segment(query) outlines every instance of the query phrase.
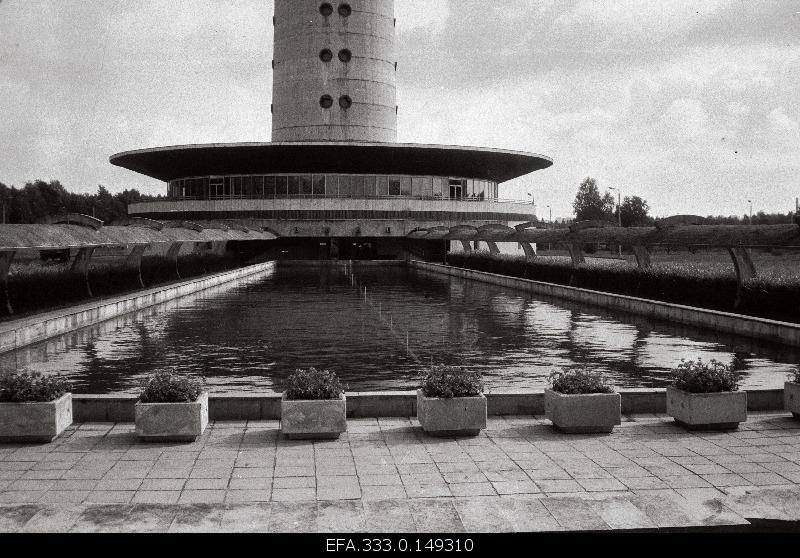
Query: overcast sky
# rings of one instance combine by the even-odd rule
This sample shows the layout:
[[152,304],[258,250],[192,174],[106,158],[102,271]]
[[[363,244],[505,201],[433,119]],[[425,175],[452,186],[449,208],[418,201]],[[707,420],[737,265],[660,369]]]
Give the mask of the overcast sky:
[[[525,199],[528,192],[535,194],[540,215],[569,216],[579,182],[588,175],[597,179],[602,190],[611,186],[648,199],[654,214],[744,214],[752,198],[755,210],[788,212],[800,194],[800,1],[700,0],[397,0],[399,141],[501,147],[535,152],[553,157],[555,166],[500,187],[502,197]],[[119,151],[164,145],[271,140],[272,0],[0,0],[0,182],[19,186],[36,178],[57,179],[73,191],[95,191],[99,183],[115,192],[132,186],[149,193],[166,193],[164,184],[109,165],[108,156]]]

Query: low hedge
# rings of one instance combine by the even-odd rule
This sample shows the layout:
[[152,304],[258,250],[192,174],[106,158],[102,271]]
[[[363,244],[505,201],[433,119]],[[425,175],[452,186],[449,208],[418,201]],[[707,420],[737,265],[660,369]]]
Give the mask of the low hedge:
[[583,264],[574,270],[569,263],[545,260],[530,262],[520,256],[454,253],[448,255],[448,263],[453,266],[498,274],[631,296],[791,322],[800,323],[800,282],[772,282],[764,278],[756,279],[745,284],[739,308],[734,308],[737,292],[737,282],[733,271],[729,274],[706,270],[690,265],[679,271],[673,266],[669,268],[654,267],[644,271],[617,260],[597,260]]
[[[77,273],[72,273],[70,263],[50,263],[38,262],[13,268],[8,280],[9,296],[15,315],[46,310],[80,302],[88,299],[84,277]],[[141,289],[135,270],[120,264],[95,263],[89,266],[89,282],[94,297],[111,296]],[[225,255],[205,254],[181,256],[177,264],[183,279],[240,267],[238,258],[230,253]],[[147,256],[142,259],[141,275],[147,288],[176,280],[174,261],[161,256]],[[5,317],[9,317],[4,304],[0,304],[0,313]]]

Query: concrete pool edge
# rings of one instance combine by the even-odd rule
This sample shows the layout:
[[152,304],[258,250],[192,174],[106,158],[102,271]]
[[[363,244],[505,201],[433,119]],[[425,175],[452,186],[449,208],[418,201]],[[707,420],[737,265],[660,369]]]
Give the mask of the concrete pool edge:
[[209,289],[218,285],[274,269],[276,263],[271,261],[166,285],[136,291],[123,295],[102,299],[5,322],[0,325],[0,354],[5,353],[104,322],[111,319],[175,299]]
[[[213,421],[280,420],[281,393],[257,394],[243,394],[211,395],[209,399],[209,419]],[[347,413],[349,418],[383,418],[416,416],[416,391],[384,391],[380,392],[347,392]],[[73,416],[75,422],[134,422],[134,407],[138,395],[105,395],[73,394]],[[544,390],[516,391],[504,390],[499,392],[486,392],[488,414],[492,416],[544,415]],[[666,390],[661,388],[620,389],[623,415],[633,414],[664,413],[666,408]],[[783,389],[748,389],[748,411],[784,411]]]
[[548,283],[433,263],[412,260],[409,265],[416,269],[526,291],[533,293],[631,313],[690,326],[699,327],[761,340],[776,342],[800,348],[800,324],[796,324],[676,304]]

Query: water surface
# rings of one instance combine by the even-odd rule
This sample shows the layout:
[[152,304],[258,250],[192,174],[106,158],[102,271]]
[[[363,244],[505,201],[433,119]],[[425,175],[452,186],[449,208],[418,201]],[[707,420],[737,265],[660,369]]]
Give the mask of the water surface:
[[324,267],[281,267],[269,273],[208,290],[0,357],[1,365],[63,374],[73,380],[76,393],[137,393],[144,378],[165,367],[204,375],[212,393],[282,391],[285,378],[298,367],[321,366],[336,371],[352,392],[415,388],[424,369],[431,364],[461,364],[483,371],[488,389],[542,389],[552,369],[583,363],[606,373],[618,387],[661,387],[667,383],[669,371],[684,358],[716,359],[733,365],[743,374],[743,387],[781,388],[786,375],[800,359],[797,349],[602,310],[555,299],[550,300],[501,287],[397,267],[347,270],[339,266]]

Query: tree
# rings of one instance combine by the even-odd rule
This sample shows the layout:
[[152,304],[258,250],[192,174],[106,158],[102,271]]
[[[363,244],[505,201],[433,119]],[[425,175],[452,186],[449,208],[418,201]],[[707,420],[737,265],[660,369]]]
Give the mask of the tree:
[[573,205],[576,221],[601,220],[612,221],[615,213],[615,202],[613,197],[610,192],[606,192],[604,196],[600,195],[596,180],[588,177],[581,183]]
[[127,216],[127,206],[131,203],[157,200],[162,197],[144,195],[136,190],[127,190],[112,195],[105,186],[98,186],[97,194],[81,194],[69,192],[56,180],[48,182],[38,180],[27,183],[23,188],[9,187],[0,182],[0,206],[6,223],[32,223],[44,216],[63,213],[77,213],[95,216],[107,223]]
[[639,196],[626,196],[623,201],[620,209],[621,213],[621,222],[623,227],[645,226],[651,224],[653,220],[648,213],[650,208],[647,202]]

